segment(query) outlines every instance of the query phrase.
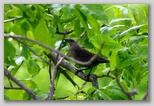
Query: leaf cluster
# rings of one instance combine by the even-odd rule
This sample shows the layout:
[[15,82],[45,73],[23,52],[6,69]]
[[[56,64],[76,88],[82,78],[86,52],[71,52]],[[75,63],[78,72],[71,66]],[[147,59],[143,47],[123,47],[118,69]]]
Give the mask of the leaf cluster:
[[[118,77],[123,87],[127,92],[137,88],[138,95],[133,95],[133,100],[141,100],[147,91],[148,87],[148,4],[4,4],[4,33],[8,34],[24,36],[38,41],[61,51],[63,53],[67,52],[68,48],[65,42],[61,45],[62,39],[65,37],[77,40],[83,31],[87,32],[80,40],[78,43],[83,46],[88,50],[94,53],[98,52],[103,41],[105,41],[105,44],[101,51],[100,56],[106,57],[110,60],[110,64],[101,64],[93,69],[93,74],[100,76],[106,74],[110,71],[110,75],[115,78],[114,69],[118,67]],[[41,57],[48,60],[43,51],[51,52],[33,43],[28,41],[15,40],[11,38],[4,38],[4,67],[14,76],[36,94],[39,98],[43,100],[47,97],[50,85],[50,77],[48,73],[48,64],[47,64],[39,58]],[[73,86],[72,84],[63,74],[57,73],[55,83],[56,91],[55,89],[54,99],[57,100],[61,99],[68,100],[125,100],[129,99],[119,86],[115,80],[108,77],[102,77],[98,78],[99,84],[99,89],[95,89],[88,83],[82,87],[81,87],[84,81],[67,70],[68,75],[76,82],[79,88]],[[10,89],[18,86],[8,78],[5,75],[4,80],[4,87],[12,87],[4,90],[4,100],[31,100],[32,98],[23,90],[19,90]]]

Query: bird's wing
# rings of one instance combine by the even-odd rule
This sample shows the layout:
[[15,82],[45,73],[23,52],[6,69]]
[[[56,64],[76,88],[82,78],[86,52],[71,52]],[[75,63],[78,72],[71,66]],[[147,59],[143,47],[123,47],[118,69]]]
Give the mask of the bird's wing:
[[92,57],[93,57],[94,54],[89,52],[89,51],[86,50],[80,47],[79,47],[74,50],[74,51],[77,57],[87,58],[88,60]]

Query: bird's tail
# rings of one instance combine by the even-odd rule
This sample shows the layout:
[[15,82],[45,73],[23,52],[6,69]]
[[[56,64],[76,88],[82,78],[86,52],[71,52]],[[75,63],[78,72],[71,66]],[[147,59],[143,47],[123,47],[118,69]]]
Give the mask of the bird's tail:
[[109,63],[109,60],[101,57],[100,57],[96,59],[98,60],[97,61],[100,63]]

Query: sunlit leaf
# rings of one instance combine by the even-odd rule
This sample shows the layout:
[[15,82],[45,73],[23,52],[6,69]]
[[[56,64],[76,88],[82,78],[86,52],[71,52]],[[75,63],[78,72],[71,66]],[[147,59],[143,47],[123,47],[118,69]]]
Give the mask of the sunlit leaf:
[[51,45],[53,46],[53,42],[56,41],[52,38],[51,37],[51,36],[45,23],[45,21],[41,20],[40,21],[38,25],[35,29],[34,34],[33,34],[35,39],[41,42],[46,44]]
[[[125,27],[127,26],[125,25],[130,26],[131,20],[131,18],[117,18],[112,20],[111,20],[109,24],[110,26],[117,25],[121,24],[122,26],[122,24],[126,26]],[[125,23],[130,23],[128,25]]]
[[135,34],[138,28],[142,27],[143,26],[145,25],[137,25],[139,26],[134,26],[130,28],[127,30],[123,31],[120,35],[121,39],[120,38],[120,42],[124,42],[122,41],[129,39],[130,37],[131,36]]

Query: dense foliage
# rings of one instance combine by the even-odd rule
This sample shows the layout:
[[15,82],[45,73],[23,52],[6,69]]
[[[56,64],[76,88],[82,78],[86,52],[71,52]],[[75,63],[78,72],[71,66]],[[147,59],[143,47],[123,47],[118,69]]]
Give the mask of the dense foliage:
[[[54,97],[51,99],[57,100],[61,99],[68,100],[128,100],[129,96],[122,89],[122,88],[129,93],[137,90],[137,94],[131,95],[133,100],[142,100],[146,94],[148,87],[148,4],[74,4],[4,4],[4,33],[16,36],[24,36],[33,39],[58,50],[64,37],[77,40],[82,33],[86,30],[86,34],[80,39],[79,44],[89,51],[96,53],[98,52],[103,41],[106,41],[101,51],[100,55],[110,60],[110,64],[100,64],[93,69],[92,73],[99,76],[98,81],[99,89],[94,88],[90,82],[83,84],[85,81],[78,77],[73,73],[69,71],[66,71],[68,74],[79,87],[74,86],[63,74],[57,72],[55,80],[55,86]],[[13,76],[34,93],[39,99],[44,100],[48,95],[50,87],[50,79],[48,70],[49,64],[43,61],[40,57],[48,61],[50,61],[43,51],[50,52],[50,51],[30,41],[4,37],[4,68],[10,72],[12,76]],[[16,83],[12,81],[6,76],[4,76],[4,100],[31,100],[32,98],[26,91],[20,88]],[[68,47],[64,41],[59,52],[65,53],[68,51]],[[118,78],[120,86],[115,78],[115,68],[118,72]],[[112,78],[102,76],[109,73]],[[51,70],[54,71],[54,65]],[[75,62],[69,61],[73,64]],[[83,71],[86,73],[89,71]]]

